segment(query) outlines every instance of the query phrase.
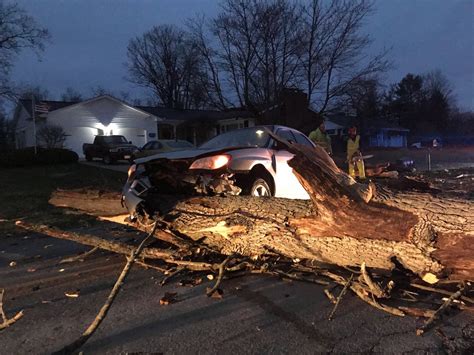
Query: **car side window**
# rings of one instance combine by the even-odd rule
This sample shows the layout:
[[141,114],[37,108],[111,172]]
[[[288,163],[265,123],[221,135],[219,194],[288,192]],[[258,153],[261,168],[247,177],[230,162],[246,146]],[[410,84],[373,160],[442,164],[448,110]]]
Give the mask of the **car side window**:
[[159,142],[155,142],[153,149],[158,150],[158,149],[162,149],[163,145]]
[[151,148],[153,144],[153,142],[148,142],[150,143],[145,144],[142,149],[147,150],[151,149]]
[[290,130],[282,129],[281,129],[277,131],[277,135],[281,137],[290,142],[296,142],[296,140],[293,134]]
[[298,132],[293,132],[294,136],[295,134],[296,141],[297,143],[311,147],[313,147],[313,145],[309,140],[308,138],[307,138],[302,134]]

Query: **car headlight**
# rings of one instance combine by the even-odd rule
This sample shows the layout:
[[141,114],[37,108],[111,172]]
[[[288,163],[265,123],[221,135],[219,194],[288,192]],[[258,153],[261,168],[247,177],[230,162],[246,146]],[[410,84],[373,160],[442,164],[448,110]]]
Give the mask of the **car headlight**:
[[135,164],[133,164],[129,167],[128,172],[128,180],[132,180],[131,179],[134,175],[137,169],[137,165]]
[[109,152],[117,152],[120,150],[117,148],[113,148],[109,149]]
[[221,154],[223,155],[218,155],[202,158],[197,160],[193,162],[189,168],[189,169],[193,169],[214,170],[221,168],[227,165],[231,159],[231,155]]

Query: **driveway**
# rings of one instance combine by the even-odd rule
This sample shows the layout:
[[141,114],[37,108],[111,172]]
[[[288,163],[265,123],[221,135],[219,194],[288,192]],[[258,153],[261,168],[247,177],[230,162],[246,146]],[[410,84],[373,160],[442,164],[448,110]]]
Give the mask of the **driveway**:
[[89,162],[85,160],[80,160],[79,163],[90,166],[116,171],[127,173],[130,164],[126,162],[122,162],[114,164],[108,165],[104,164],[102,161],[98,160],[90,162]]

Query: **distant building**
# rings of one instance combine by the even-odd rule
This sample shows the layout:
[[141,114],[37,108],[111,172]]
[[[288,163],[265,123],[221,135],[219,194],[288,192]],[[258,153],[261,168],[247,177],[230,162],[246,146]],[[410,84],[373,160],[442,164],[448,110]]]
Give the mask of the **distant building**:
[[378,147],[399,148],[403,148],[407,147],[407,140],[409,129],[403,128],[398,125],[381,120],[370,124],[370,126],[364,134],[366,140],[369,147]]
[[[366,147],[377,147],[400,148],[407,147],[407,140],[409,129],[401,127],[397,124],[380,119],[377,120],[366,124],[366,129],[362,131],[358,128],[362,139],[361,144]],[[338,142],[345,150],[345,144],[342,142],[347,135],[347,129],[355,123],[357,127],[357,117],[343,114],[328,114],[325,120],[326,132],[333,137],[333,142]]]
[[226,111],[206,110],[182,110],[159,107],[141,106],[136,107],[151,114],[155,117],[159,118],[158,125],[158,139],[182,139],[187,140],[196,145],[198,145],[219,134],[236,129],[255,126],[255,115],[248,111],[236,109],[231,109]]

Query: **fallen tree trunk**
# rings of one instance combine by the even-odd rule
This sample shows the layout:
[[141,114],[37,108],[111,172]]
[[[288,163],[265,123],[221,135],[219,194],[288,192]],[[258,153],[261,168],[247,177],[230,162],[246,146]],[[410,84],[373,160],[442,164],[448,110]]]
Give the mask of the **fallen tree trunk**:
[[[229,197],[196,197],[192,198],[150,193],[147,199],[153,205],[154,213],[153,218],[161,221],[166,227],[169,234],[187,238],[205,245],[217,252],[226,255],[237,254],[254,257],[269,253],[275,253],[291,258],[306,259],[346,266],[366,265],[371,268],[392,269],[394,258],[406,268],[419,275],[429,272],[439,274],[443,271],[464,279],[474,279],[473,243],[474,233],[474,204],[469,200],[449,199],[418,192],[396,192],[370,184],[360,184],[339,169],[324,151],[282,141],[277,137],[273,137],[286,145],[295,156],[289,163],[300,181],[311,197],[311,201],[233,196]],[[447,240],[456,240],[463,250],[447,244]],[[444,242],[445,250],[435,250]]]

